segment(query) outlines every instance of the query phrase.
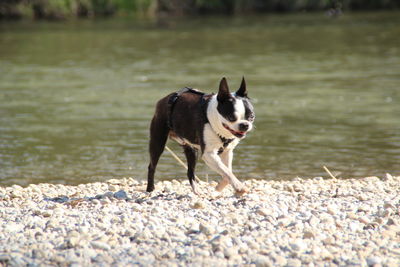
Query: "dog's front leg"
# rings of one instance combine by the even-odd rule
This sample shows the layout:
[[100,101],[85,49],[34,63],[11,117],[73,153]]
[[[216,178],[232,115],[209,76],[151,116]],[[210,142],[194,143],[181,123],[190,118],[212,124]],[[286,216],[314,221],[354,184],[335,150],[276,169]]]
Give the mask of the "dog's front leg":
[[[233,150],[225,150],[221,155],[220,153],[220,157],[225,166],[232,172],[232,164],[233,154]],[[221,181],[220,181],[216,187],[216,191],[221,192],[226,186],[229,182],[229,177],[227,176],[223,176]]]
[[203,159],[209,167],[221,175],[225,180],[227,176],[227,178],[235,190],[237,194],[242,194],[246,192],[247,190],[245,186],[239,181],[228,167],[224,164],[219,156],[218,157],[217,151],[206,151],[203,155]]

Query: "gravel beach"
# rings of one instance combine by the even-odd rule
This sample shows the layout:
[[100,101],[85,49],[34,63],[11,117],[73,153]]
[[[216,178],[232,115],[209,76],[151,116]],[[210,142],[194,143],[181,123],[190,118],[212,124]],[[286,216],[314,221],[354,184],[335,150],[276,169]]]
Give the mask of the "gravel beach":
[[0,266],[244,266],[400,266],[400,178],[388,174],[382,177],[370,177],[359,179],[325,179],[318,177],[311,179],[296,178],[290,181],[249,180],[245,182],[251,192],[241,197],[235,197],[230,186],[220,194],[214,191],[215,182],[207,183],[201,182],[199,188],[202,196],[194,196],[187,181],[166,181],[157,183],[155,192],[145,193],[145,184],[132,178],[113,179],[103,183],[82,184],[77,186],[68,186],[57,184],[30,185],[25,188],[16,185],[9,187],[0,187]]

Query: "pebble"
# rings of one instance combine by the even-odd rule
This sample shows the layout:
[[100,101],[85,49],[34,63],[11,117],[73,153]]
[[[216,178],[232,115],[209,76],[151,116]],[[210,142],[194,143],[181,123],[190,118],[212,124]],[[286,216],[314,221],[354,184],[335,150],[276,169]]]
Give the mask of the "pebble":
[[213,227],[211,227],[206,223],[200,223],[199,227],[199,231],[204,234],[208,236],[213,234],[214,233],[214,229],[211,228]]
[[98,249],[106,250],[110,250],[111,248],[108,244],[103,242],[97,241],[93,241],[89,244],[91,244],[93,248]]
[[234,247],[228,247],[224,249],[224,256],[227,258],[232,258],[233,256],[238,254],[238,249]]
[[357,219],[362,223],[366,224],[370,223],[370,220],[365,216],[363,216]]
[[373,266],[380,265],[382,261],[380,257],[368,257],[366,260],[368,266]]
[[256,266],[257,267],[270,267],[274,266],[273,262],[267,257],[263,255],[257,255],[254,261],[254,263]]
[[303,238],[306,239],[311,239],[315,238],[315,236],[314,232],[310,230],[307,230],[303,232]]
[[119,191],[113,194],[113,197],[120,200],[124,199],[128,199],[127,193],[123,190],[119,190]]
[[192,206],[192,208],[197,209],[204,209],[205,207],[205,206],[204,202],[200,201],[196,201]]
[[297,252],[301,252],[306,250],[307,249],[307,245],[302,239],[298,239],[294,241],[289,244],[292,249]]
[[286,265],[288,267],[298,267],[302,266],[302,264],[300,260],[298,259],[292,258],[290,259],[289,259]]
[[272,215],[272,211],[268,209],[260,208],[258,209],[257,209],[256,213],[262,216],[265,216]]
[[[128,266],[133,264],[140,266],[184,266],[188,265],[209,266],[314,266],[334,265],[345,266],[400,266],[400,251],[398,245],[398,238],[400,231],[400,177],[387,175],[385,179],[367,178],[336,180],[319,178],[305,179],[296,178],[290,181],[254,180],[245,181],[248,188],[259,189],[237,198],[229,185],[222,193],[217,193],[211,185],[200,181],[198,188],[201,195],[193,195],[187,180],[156,183],[156,190],[150,194],[143,191],[147,183],[136,181],[132,178],[112,179],[104,183],[83,184],[76,186],[44,184],[32,185],[25,188],[20,186],[0,187],[0,265],[25,266],[67,265],[72,266]],[[339,187],[339,194],[334,194]]]

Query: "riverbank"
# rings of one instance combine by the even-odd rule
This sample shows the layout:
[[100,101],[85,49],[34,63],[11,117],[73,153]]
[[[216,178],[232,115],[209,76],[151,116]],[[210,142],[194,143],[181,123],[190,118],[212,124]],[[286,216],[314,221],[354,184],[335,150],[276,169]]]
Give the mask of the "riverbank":
[[25,188],[18,186],[0,187],[0,266],[21,266],[29,264],[35,266],[62,265],[89,266],[131,266],[135,265],[158,266],[226,266],[230,265],[283,266],[320,265],[395,266],[400,265],[400,178],[387,175],[382,178],[373,177],[341,180],[316,178],[312,179],[295,179],[291,181],[275,181],[255,180],[245,181],[251,192],[240,198],[234,197],[231,188],[218,195],[214,190],[215,183],[201,183],[200,190],[204,196],[193,196],[187,181],[167,181],[156,184],[156,190],[150,194],[144,192],[145,184],[131,178],[113,179],[103,183],[95,183],[72,186],[49,184],[31,185]]
[[243,1],[239,0],[227,1],[213,1],[209,0],[197,1],[175,0],[105,0],[101,1],[93,0],[67,0],[63,1],[51,0],[30,1],[16,0],[8,0],[4,1],[0,1],[0,19],[12,20],[24,18],[55,20],[62,20],[74,18],[87,18],[134,15],[153,17],[201,15],[216,14],[230,15],[247,14],[272,13],[307,12],[324,11],[330,16],[337,16],[342,14],[342,10],[348,11],[367,10],[382,10],[380,9],[392,10],[400,7],[400,4],[395,0],[371,0],[367,2],[361,2],[356,0],[338,1],[331,1],[317,0],[309,1],[295,0],[283,2],[281,1],[261,1],[253,0]]

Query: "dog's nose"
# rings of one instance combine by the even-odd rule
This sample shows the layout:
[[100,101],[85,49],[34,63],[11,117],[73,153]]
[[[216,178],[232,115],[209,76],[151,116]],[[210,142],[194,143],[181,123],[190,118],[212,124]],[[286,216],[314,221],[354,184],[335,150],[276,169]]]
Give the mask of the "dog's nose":
[[246,123],[240,123],[238,129],[239,127],[239,131],[245,132],[246,131],[249,129],[249,123],[245,122]]

